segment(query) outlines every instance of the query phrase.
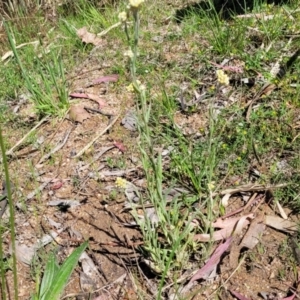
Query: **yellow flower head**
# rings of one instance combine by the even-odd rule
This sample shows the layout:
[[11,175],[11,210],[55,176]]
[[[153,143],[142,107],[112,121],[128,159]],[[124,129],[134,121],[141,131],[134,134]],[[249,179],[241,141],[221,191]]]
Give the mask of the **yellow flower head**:
[[[135,90],[133,83],[129,84],[126,88],[127,91],[130,92],[134,92]],[[138,79],[136,82],[139,87],[141,88],[143,85],[141,85],[141,83]]]
[[129,0],[129,5],[130,3],[131,8],[135,8],[135,9],[139,8],[139,7],[143,2],[144,4],[144,0]]
[[126,87],[126,90],[129,92],[134,92],[134,87],[132,83],[130,84]]
[[211,183],[210,181],[207,185],[209,190],[212,191],[215,187],[215,183],[213,180]]
[[218,70],[216,71],[217,77],[217,79],[219,83],[225,85],[229,85],[229,78],[227,74],[225,74],[223,70]]
[[127,13],[124,11],[123,11],[119,13],[118,17],[121,22],[126,22],[127,18]]
[[143,84],[139,84],[140,91],[146,91],[146,86]]
[[124,52],[124,56],[129,58],[133,58],[134,54],[130,48],[129,50],[128,50]]
[[117,188],[121,188],[125,189],[127,186],[127,181],[124,179],[120,177],[117,177],[115,183],[115,184]]

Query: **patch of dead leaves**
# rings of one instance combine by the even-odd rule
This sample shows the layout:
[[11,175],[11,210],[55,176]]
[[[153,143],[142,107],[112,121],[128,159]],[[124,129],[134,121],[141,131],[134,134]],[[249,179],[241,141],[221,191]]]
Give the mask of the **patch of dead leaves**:
[[102,43],[102,39],[98,37],[97,36],[96,34],[92,33],[89,32],[86,27],[83,27],[77,30],[77,35],[82,41],[83,42],[87,44],[92,44],[96,46],[100,45]]

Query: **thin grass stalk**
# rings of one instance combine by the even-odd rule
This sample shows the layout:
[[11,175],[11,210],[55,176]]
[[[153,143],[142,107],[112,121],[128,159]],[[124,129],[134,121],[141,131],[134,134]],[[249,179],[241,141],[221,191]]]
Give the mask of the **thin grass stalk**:
[[15,235],[15,219],[14,206],[12,198],[10,179],[8,168],[7,158],[5,154],[6,152],[3,139],[2,130],[0,126],[0,144],[2,155],[3,161],[3,165],[5,176],[7,192],[7,197],[9,206],[10,214],[9,219],[11,234],[12,255],[13,263],[13,271],[14,293],[14,300],[18,300],[18,288],[17,267],[16,250]]
[[21,70],[23,76],[25,80],[27,85],[31,86],[30,82],[27,77],[27,75],[19,57],[14,40],[13,40],[11,31],[9,27],[5,21],[4,23],[4,27],[7,34],[10,46],[17,62]]
[[[6,288],[5,271],[4,265],[5,264],[1,263],[0,269],[1,273],[1,289],[2,299],[5,300],[6,300]],[[0,263],[1,261],[2,263],[4,258],[3,255],[3,245],[2,232],[0,232]]]
[[133,12],[134,20],[134,37],[133,48],[133,52],[132,69],[133,78],[135,85],[136,83],[136,67],[137,53],[139,37],[139,14],[137,10]]

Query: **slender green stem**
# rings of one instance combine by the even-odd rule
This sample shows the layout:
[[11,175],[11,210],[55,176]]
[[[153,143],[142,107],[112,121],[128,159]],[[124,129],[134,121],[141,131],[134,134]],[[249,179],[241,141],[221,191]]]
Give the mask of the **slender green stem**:
[[8,169],[8,167],[7,158],[5,154],[6,152],[3,139],[2,130],[0,126],[0,144],[3,160],[3,165],[5,176],[7,192],[7,196],[10,212],[9,222],[10,222],[11,238],[12,252],[13,264],[13,268],[14,290],[14,299],[18,300],[18,288],[17,269],[16,251],[15,240],[15,226],[14,219],[15,221],[14,209],[14,205],[12,199],[11,187],[9,174]]
[[124,27],[125,29],[125,33],[127,40],[129,47],[130,45],[130,38],[128,29],[128,25],[126,21]]
[[[2,298],[4,300],[6,300],[6,289],[5,272],[5,268],[3,263],[2,262],[0,267],[1,269],[1,286],[2,292],[1,290]],[[0,261],[3,262],[3,245],[2,232],[0,232]]]
[[134,22],[134,37],[132,49],[133,54],[133,58],[131,60],[131,73],[134,85],[135,83],[136,85],[136,65],[138,50],[139,32],[139,14],[138,10],[134,10],[133,12]]

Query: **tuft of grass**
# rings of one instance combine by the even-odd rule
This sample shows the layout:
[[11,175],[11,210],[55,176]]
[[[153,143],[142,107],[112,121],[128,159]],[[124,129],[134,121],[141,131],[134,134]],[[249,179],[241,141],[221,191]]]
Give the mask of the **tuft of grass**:
[[40,115],[60,115],[65,112],[69,105],[68,98],[68,94],[65,77],[65,72],[62,61],[60,57],[60,54],[56,49],[50,50],[49,58],[45,63],[43,60],[43,56],[49,55],[44,52],[41,58],[39,56],[35,56],[33,61],[34,65],[29,69],[25,68],[17,49],[10,29],[6,24],[6,33],[7,33],[10,45],[16,59],[17,64],[21,71],[23,77],[25,81],[26,87],[31,96],[31,98],[34,103],[36,109]]

